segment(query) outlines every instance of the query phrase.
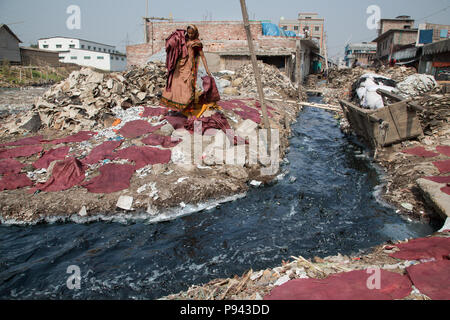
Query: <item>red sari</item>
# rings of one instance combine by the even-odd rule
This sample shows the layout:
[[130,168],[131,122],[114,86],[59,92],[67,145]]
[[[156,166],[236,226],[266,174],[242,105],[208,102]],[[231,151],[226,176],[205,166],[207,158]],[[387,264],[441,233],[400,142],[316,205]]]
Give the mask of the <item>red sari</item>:
[[170,90],[164,89],[162,95],[160,102],[161,105],[179,111],[189,112],[194,109],[195,95],[197,76],[199,62],[200,52],[203,46],[199,39],[186,41],[186,44],[188,52],[187,56],[178,60],[173,77]]

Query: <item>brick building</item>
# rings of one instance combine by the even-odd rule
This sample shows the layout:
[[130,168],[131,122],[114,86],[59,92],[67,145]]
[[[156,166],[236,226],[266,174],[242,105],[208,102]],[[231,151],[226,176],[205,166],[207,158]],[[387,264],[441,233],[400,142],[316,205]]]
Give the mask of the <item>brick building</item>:
[[378,35],[379,36],[383,34],[392,29],[396,29],[397,30],[399,29],[404,30],[413,29],[415,20],[413,19],[409,16],[403,15],[404,16],[399,16],[394,19],[381,19],[379,24]]
[[[186,29],[187,25],[194,24],[198,27],[200,38],[203,44],[205,55],[208,61],[208,66],[213,73],[222,70],[234,70],[243,64],[250,62],[250,57],[245,29],[242,21],[189,21],[184,22],[164,21],[152,21],[146,18],[146,35],[147,43],[127,46],[127,59],[128,65],[143,65],[149,60],[151,56],[160,52],[165,49],[165,41],[175,29]],[[258,59],[276,66],[292,77],[295,73],[295,58],[298,42],[301,42],[302,55],[306,61],[312,61],[312,55],[318,53],[319,49],[311,40],[302,40],[297,37],[285,37],[263,36],[261,21],[251,21],[250,26],[256,53]],[[308,75],[309,69],[309,64],[304,66],[304,76]]]
[[418,29],[414,29],[414,20],[409,16],[399,16],[394,19],[381,19],[379,24],[378,37],[372,41],[377,43],[377,52],[374,58],[375,62],[379,64],[385,64],[389,63],[390,59],[393,59],[393,54],[409,45],[417,43]]
[[320,54],[322,54],[324,50],[324,18],[319,18],[317,13],[299,13],[297,20],[288,20],[281,17],[279,24],[280,28],[287,30],[294,31],[298,35],[305,36],[307,32],[310,38],[314,40],[319,45],[320,49]]

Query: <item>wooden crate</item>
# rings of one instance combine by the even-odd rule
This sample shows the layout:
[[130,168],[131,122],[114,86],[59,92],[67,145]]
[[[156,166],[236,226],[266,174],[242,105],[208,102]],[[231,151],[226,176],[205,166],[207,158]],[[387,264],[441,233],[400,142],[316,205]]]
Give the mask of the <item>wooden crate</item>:
[[411,106],[411,101],[405,100],[399,101],[377,110],[370,110],[361,108],[347,101],[340,100],[340,104],[354,132],[368,142],[372,147],[385,146],[415,138],[423,134],[421,126],[416,112],[417,106]]

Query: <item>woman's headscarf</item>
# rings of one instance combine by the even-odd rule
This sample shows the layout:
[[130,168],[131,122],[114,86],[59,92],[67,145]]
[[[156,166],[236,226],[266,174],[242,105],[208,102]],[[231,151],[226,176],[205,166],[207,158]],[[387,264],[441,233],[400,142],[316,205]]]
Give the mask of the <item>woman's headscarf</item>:
[[188,25],[186,30],[190,28],[194,30],[194,40],[199,38],[199,34],[198,29],[195,25]]

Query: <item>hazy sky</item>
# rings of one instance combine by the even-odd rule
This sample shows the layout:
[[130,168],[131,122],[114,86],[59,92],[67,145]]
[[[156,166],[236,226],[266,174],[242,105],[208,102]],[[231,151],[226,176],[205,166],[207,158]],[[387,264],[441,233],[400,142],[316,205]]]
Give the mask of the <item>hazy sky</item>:
[[[56,36],[56,35],[86,39],[116,46],[118,50],[125,52],[125,45],[143,43],[143,26],[142,19],[146,10],[146,0],[0,0],[0,23],[7,23],[25,45],[36,43],[39,38]],[[328,38],[329,57],[342,55],[346,43],[351,42],[372,41],[376,36],[376,30],[368,30],[366,22],[369,17],[365,10],[371,5],[380,6],[382,18],[393,18],[399,15],[410,15],[417,23],[430,22],[450,25],[450,0],[312,0],[308,1],[298,0],[246,0],[250,19],[269,20],[278,24],[281,15],[287,19],[296,19],[298,12],[316,12],[325,19],[325,26]],[[172,14],[174,19],[179,21],[212,19],[213,20],[242,20],[239,0],[220,1],[212,0],[193,0],[189,1],[169,0],[159,1],[149,0],[149,16],[166,17]],[[72,30],[66,28],[66,22],[70,15],[65,12],[70,5],[78,5],[81,10],[81,28]]]

